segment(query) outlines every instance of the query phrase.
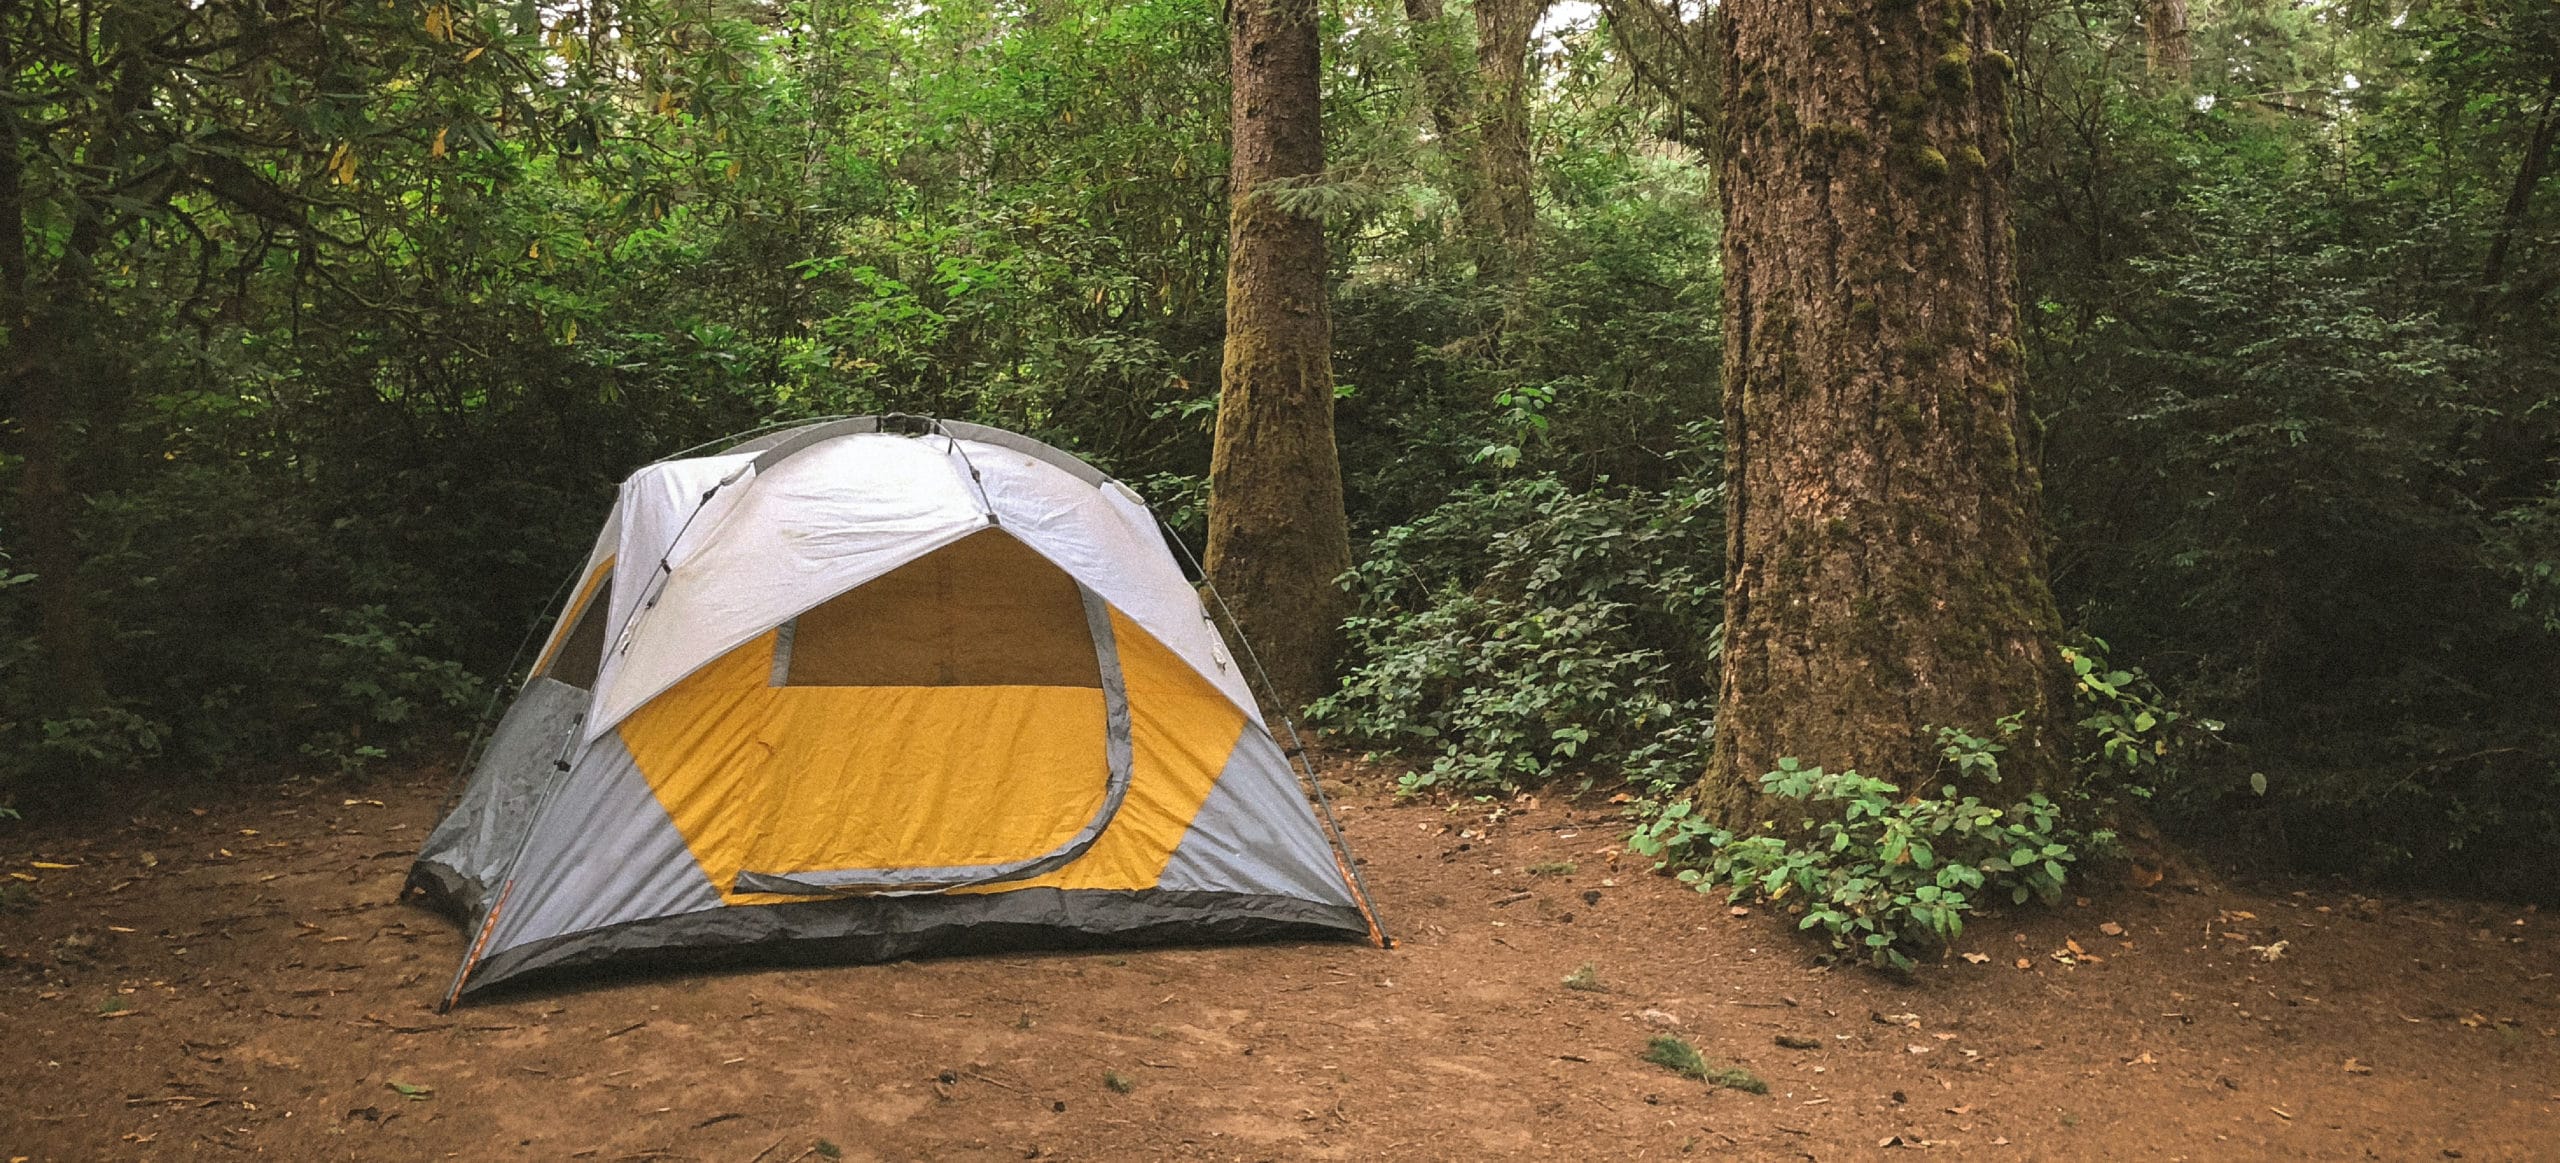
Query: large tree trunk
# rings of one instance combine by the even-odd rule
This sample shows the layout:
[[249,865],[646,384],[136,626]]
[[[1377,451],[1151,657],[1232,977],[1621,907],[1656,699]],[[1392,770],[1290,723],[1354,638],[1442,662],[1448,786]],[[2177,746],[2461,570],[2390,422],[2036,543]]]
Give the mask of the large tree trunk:
[[1319,122],[1319,40],[1315,0],[1231,0],[1232,146],[1226,342],[1212,464],[1207,564],[1209,580],[1233,607],[1238,626],[1268,670],[1272,695],[1291,711],[1323,693],[1329,683],[1343,601],[1335,580],[1349,565],[1347,529],[1334,432],[1325,234],[1320,220],[1287,211],[1263,188],[1270,183],[1317,179],[1325,161]]
[[1521,277],[1531,268],[1535,214],[1533,194],[1534,175],[1527,107],[1527,57],[1534,28],[1547,7],[1547,0],[1476,0],[1479,118],[1477,205],[1473,210],[1483,249],[1480,263],[1489,274],[1506,279]]
[[2024,727],[2003,757],[2004,796],[2059,783],[2067,772],[2058,731],[2069,702],[2054,642],[2060,621],[2046,582],[2034,469],[2023,452],[2007,179],[2009,59],[1992,48],[1994,5],[1955,0],[1855,0],[1834,4],[1727,0],[1720,191],[1724,214],[1728,540],[1724,658],[1714,755],[1700,800],[1727,825],[1756,825],[1764,816],[1755,781],[1782,757],[1859,771],[1916,790],[1939,772],[1932,726],[1984,731],[2005,716],[2022,715]]

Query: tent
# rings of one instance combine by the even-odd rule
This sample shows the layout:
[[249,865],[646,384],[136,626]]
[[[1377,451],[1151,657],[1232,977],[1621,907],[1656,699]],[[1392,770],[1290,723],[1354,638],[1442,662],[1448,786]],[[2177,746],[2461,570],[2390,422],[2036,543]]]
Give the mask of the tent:
[[528,973],[633,961],[885,960],[938,952],[1356,933],[1384,943],[1338,834],[1321,823],[1228,648],[1139,496],[1076,458],[1032,439],[982,426],[895,416],[834,420],[767,434],[716,454],[663,461],[629,477],[537,662],[413,866],[407,891],[459,918],[469,940],[445,1002]]

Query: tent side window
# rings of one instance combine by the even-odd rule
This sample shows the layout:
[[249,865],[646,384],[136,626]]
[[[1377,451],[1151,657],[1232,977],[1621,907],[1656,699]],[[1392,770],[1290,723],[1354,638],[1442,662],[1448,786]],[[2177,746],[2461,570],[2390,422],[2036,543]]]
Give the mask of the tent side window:
[[1101,686],[1099,661],[1076,581],[1007,533],[992,529],[972,535],[804,613],[777,633],[772,684],[794,686]]
[[602,584],[598,585],[578,614],[573,628],[538,674],[583,689],[592,689],[600,671],[608,613],[611,607],[613,580],[609,574]]

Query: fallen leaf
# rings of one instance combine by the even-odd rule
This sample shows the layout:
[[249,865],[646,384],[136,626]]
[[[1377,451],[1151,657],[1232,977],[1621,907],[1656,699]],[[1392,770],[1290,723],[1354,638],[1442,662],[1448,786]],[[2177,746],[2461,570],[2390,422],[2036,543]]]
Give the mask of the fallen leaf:
[[403,1096],[413,1101],[425,1101],[434,1094],[432,1086],[414,1085],[395,1080],[388,1080],[387,1085]]
[[2369,1075],[2373,1073],[2372,1067],[2355,1058],[2350,1058],[2345,1061],[2343,1068],[2346,1073],[2358,1075]]
[[2121,937],[2126,931],[2121,924],[2111,921],[2100,924],[2099,930],[2102,934],[2112,937]]
[[2032,968],[2032,963],[2030,959],[2022,957],[2016,960],[2016,968],[2022,970],[2028,970]]
[[77,865],[39,860],[29,862],[31,867],[43,870],[66,870],[78,867]]
[[1965,961],[1972,964],[1980,964],[1987,963],[1991,958],[1986,954],[1969,952],[1962,955]]
[[1750,915],[1750,909],[1746,907],[1736,906],[1728,910],[1729,915],[1735,917],[1746,917]]
[[2086,956],[2086,951],[2076,940],[2066,937],[2066,947],[2070,953],[2076,956]]

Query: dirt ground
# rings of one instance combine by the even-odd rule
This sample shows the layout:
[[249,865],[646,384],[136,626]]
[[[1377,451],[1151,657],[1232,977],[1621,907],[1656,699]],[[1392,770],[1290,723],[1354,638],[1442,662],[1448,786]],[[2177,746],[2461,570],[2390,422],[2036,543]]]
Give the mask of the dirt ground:
[[[959,958],[887,965],[628,977],[509,994],[439,1016],[431,1008],[460,951],[447,921],[393,900],[445,782],[426,772],[353,789],[333,783],[178,795],[105,821],[0,825],[0,1160],[265,1156],[299,1160],[568,1159],[784,1163],[825,1159],[1832,1159],[1914,1149],[1986,1159],[2560,1158],[2560,946],[2548,916],[2510,906],[2366,897],[2315,886],[2120,889],[2076,907],[1981,919],[1952,953],[1908,982],[1820,964],[1782,916],[1739,915],[1617,853],[1624,826],[1604,803],[1403,804],[1373,787],[1346,795],[1344,820],[1400,947],[1330,943]],[[1766,1080],[1765,1096],[1690,1081],[1639,1058],[1659,1026]]]

